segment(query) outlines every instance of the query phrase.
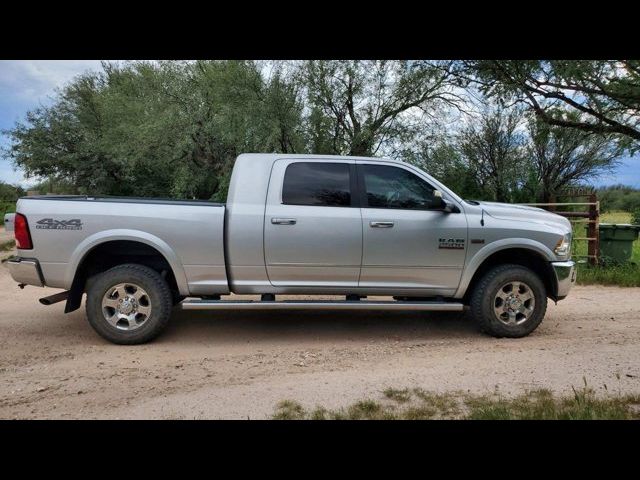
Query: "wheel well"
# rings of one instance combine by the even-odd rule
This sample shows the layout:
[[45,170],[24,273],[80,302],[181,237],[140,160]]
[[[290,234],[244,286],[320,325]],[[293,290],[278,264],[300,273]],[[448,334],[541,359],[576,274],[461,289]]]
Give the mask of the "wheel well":
[[81,303],[82,295],[85,291],[87,280],[93,276],[121,264],[132,263],[144,265],[160,273],[166,280],[172,293],[179,291],[175,277],[170,265],[166,259],[157,249],[141,242],[125,240],[117,240],[102,243],[94,247],[83,257],[76,270],[65,309],[65,313],[78,309]]
[[528,268],[535,272],[540,277],[544,284],[548,296],[555,300],[556,296],[556,288],[554,272],[550,262],[534,251],[524,248],[512,248],[499,251],[494,253],[487,258],[483,262],[474,274],[466,290],[464,298],[466,304],[478,281],[492,268],[502,264],[517,264]]

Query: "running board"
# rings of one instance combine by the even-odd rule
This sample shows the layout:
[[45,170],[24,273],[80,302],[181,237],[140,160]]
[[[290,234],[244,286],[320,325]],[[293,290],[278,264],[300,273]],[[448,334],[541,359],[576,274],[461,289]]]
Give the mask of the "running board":
[[464,311],[464,305],[460,303],[436,302],[422,301],[418,302],[400,301],[337,301],[333,300],[315,301],[311,300],[303,301],[292,300],[288,301],[240,301],[226,300],[222,301],[200,300],[187,300],[180,303],[182,310],[214,310],[218,309],[249,310],[289,310],[296,309],[301,310],[305,309],[310,310],[378,310],[401,311]]

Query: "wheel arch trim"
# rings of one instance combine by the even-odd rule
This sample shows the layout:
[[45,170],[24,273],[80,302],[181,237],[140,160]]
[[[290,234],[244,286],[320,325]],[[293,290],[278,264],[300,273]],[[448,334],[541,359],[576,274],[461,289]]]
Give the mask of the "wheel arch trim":
[[128,229],[115,229],[98,232],[84,239],[76,248],[73,252],[70,259],[65,276],[65,284],[71,286],[76,275],[79,267],[93,249],[103,244],[114,241],[131,241],[145,244],[157,250],[165,259],[171,268],[181,295],[189,295],[189,289],[186,275],[179,259],[177,255],[167,243],[158,237],[143,231]]
[[455,299],[463,298],[474,276],[478,270],[489,257],[499,252],[514,249],[523,249],[528,250],[542,259],[549,262],[556,260],[556,257],[550,249],[540,242],[531,239],[521,238],[504,239],[489,243],[480,249],[471,259],[465,267],[457,290],[454,295]]

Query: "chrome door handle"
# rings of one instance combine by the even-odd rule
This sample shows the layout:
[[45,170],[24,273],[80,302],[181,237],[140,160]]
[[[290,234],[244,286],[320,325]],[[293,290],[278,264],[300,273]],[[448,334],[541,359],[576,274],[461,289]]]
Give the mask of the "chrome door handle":
[[395,225],[393,221],[371,221],[370,223],[370,227],[375,228],[391,228]]
[[297,221],[296,219],[290,218],[271,218],[271,223],[275,225],[295,225]]

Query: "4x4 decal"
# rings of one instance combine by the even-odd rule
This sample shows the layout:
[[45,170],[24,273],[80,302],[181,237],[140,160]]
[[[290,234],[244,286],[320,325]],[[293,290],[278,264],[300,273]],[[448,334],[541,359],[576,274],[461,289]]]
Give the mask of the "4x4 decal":
[[61,220],[57,220],[50,218],[44,218],[37,222],[36,223],[36,229],[48,229],[71,230],[82,230],[82,223],[80,219]]

